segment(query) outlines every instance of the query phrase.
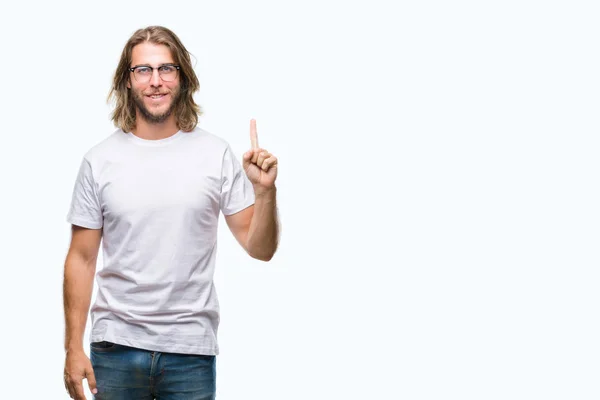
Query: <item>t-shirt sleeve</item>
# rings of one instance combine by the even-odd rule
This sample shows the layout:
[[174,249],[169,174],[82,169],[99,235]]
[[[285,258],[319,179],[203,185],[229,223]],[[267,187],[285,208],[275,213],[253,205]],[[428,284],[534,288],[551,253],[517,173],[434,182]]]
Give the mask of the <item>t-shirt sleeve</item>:
[[240,162],[234,157],[231,148],[228,146],[223,157],[221,179],[221,188],[220,209],[224,215],[229,215],[234,214],[254,204],[255,200],[254,190],[251,183],[247,177]]
[[83,158],[74,186],[70,208],[66,220],[72,224],[92,229],[100,229],[103,225],[103,218],[95,180],[94,180],[90,163],[86,158]]

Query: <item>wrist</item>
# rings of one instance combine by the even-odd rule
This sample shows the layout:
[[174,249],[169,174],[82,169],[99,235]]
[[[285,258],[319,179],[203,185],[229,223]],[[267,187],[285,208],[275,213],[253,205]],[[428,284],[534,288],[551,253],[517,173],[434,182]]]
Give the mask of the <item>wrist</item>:
[[275,186],[273,186],[269,188],[265,188],[254,186],[254,189],[255,197],[264,197],[275,196],[277,190]]
[[84,351],[83,344],[82,342],[75,342],[73,343],[69,343],[69,344],[65,346],[65,353],[75,353]]

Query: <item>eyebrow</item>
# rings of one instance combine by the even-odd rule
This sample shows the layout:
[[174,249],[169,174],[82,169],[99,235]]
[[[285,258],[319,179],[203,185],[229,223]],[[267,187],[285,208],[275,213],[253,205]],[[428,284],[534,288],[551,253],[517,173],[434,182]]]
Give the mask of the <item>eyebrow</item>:
[[[146,63],[147,64],[139,64],[131,67],[129,68],[146,67],[152,67],[151,65]],[[174,66],[177,64],[173,63],[161,63],[163,64],[159,64],[158,67],[165,66]]]

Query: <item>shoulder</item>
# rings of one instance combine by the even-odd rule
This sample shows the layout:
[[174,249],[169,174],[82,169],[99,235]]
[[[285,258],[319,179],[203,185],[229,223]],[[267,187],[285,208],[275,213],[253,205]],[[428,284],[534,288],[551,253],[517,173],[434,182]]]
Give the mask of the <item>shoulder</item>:
[[215,162],[222,163],[231,158],[236,157],[229,142],[223,138],[204,129],[196,127],[193,131],[189,132],[190,140],[194,144],[190,147],[194,147],[197,151]]
[[203,146],[203,147],[208,148],[213,151],[217,150],[224,151],[229,148],[229,144],[226,140],[221,137],[214,134],[202,128],[196,127],[195,129],[187,133],[191,140],[195,141]]
[[92,163],[99,161],[106,158],[109,154],[114,154],[116,148],[122,145],[126,139],[125,134],[121,129],[117,129],[111,134],[102,140],[91,147],[84,155],[84,159],[85,159]]
[[87,164],[87,168],[91,170],[93,175],[96,176],[101,171],[102,171],[107,164],[121,153],[123,152],[123,144],[126,140],[125,133],[120,129],[118,129],[99,142],[98,142],[86,151],[83,156],[82,163]]

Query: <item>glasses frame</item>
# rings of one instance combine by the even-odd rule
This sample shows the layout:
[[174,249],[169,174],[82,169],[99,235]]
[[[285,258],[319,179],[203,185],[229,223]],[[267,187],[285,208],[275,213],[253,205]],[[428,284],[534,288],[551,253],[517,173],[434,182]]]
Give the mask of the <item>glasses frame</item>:
[[[153,67],[149,65],[139,65],[132,67],[128,68],[130,72],[132,72],[136,81],[137,82],[141,83],[145,83],[149,82],[154,74],[154,70],[158,70],[159,75],[160,79],[166,82],[170,82],[174,81],[178,77],[177,76],[171,81],[165,80],[162,76],[159,69],[166,66],[173,67],[176,69],[177,73],[178,74],[181,68],[180,66],[175,64],[167,63],[168,64],[163,64],[157,67]],[[137,68],[147,68],[151,69],[152,73],[151,74],[146,81],[138,81],[135,72]]]

